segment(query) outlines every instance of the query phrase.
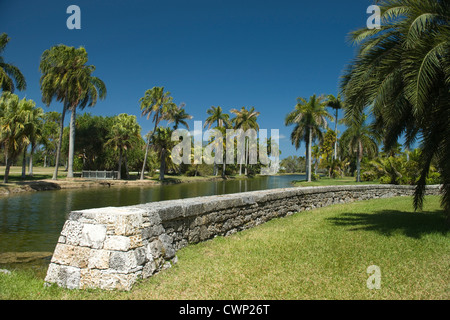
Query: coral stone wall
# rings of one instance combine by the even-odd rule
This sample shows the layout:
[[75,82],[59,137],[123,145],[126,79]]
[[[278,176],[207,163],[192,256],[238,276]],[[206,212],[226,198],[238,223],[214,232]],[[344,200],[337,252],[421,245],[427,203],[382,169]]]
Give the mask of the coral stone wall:
[[[164,201],[125,207],[109,207],[71,212],[64,225],[50,264],[45,281],[67,288],[92,288],[130,290],[135,282],[141,278],[146,278],[163,269],[169,268],[177,260],[176,251],[189,244],[206,240],[219,235],[226,236],[241,230],[251,228],[274,218],[281,217],[297,212],[340,203],[377,198],[399,196],[411,196],[415,189],[411,186],[375,185],[356,185],[351,186],[304,187],[266,190],[242,193]],[[439,186],[429,186],[426,194],[439,194]]]

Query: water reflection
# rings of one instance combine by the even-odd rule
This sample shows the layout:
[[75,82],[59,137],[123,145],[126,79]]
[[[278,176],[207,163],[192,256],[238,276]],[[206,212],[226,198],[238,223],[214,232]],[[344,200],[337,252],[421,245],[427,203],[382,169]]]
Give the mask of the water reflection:
[[80,189],[51,191],[21,194],[0,198],[0,252],[53,251],[63,225],[70,211],[91,208],[111,206],[123,206],[165,200],[178,199],[219,194],[224,194],[278,188],[291,187],[291,181],[301,179],[305,176],[293,175],[286,176],[274,176],[240,180],[210,181],[169,185],[154,187],[124,187]]

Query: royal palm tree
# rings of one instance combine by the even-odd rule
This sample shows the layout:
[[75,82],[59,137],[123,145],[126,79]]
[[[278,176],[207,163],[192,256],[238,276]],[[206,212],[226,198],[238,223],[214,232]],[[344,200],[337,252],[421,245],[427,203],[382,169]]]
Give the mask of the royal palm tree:
[[44,158],[44,167],[47,167],[47,159],[49,155],[55,156],[57,147],[58,137],[59,130],[58,130],[61,119],[61,114],[55,111],[45,112],[43,119],[42,135],[39,143],[43,146]]
[[[42,108],[37,108],[30,104],[27,110],[23,110],[27,112],[27,121],[25,129],[26,130],[26,134],[29,140],[30,151],[29,168],[29,175],[33,177],[33,155],[36,148],[42,139],[43,130],[43,124],[44,112]],[[28,146],[24,147],[22,166],[22,179],[26,178],[25,177],[26,171],[26,151]]]
[[[207,110],[208,118],[205,120],[204,127],[208,127],[209,130],[216,122],[216,129],[220,130],[223,134],[226,129],[231,127],[231,124],[230,119],[228,114],[224,113],[221,107],[220,106],[214,107],[216,106],[210,106],[212,107]],[[222,169],[222,177],[225,177],[226,164],[225,157],[225,152],[224,154],[224,159]],[[216,166],[216,164],[213,165]]]
[[160,122],[162,120],[166,117],[170,110],[177,106],[172,102],[173,98],[170,96],[170,92],[164,91],[164,87],[154,87],[145,91],[144,97],[140,98],[140,108],[142,112],[142,116],[146,115],[148,120],[153,114],[154,129],[148,137],[146,147],[143,165],[140,176],[140,180],[144,180],[144,174],[147,162],[149,146],[153,136],[156,132],[156,129]]
[[35,107],[34,101],[25,99],[19,100],[18,96],[7,91],[2,94],[0,98],[0,142],[3,146],[6,160],[6,165],[4,179],[4,183],[8,182],[10,168],[13,161],[15,161],[21,152],[25,152],[25,148],[30,142],[29,131],[30,123],[30,115]]
[[375,156],[378,152],[378,148],[379,136],[376,130],[366,122],[366,116],[364,113],[359,121],[346,121],[347,129],[343,133],[341,137],[341,143],[347,145],[350,155],[356,157],[356,182],[361,182],[361,161],[364,155],[371,157]]
[[209,116],[208,117],[205,121],[204,128],[206,127],[211,128],[216,122],[216,127],[219,128],[221,127],[230,128],[231,126],[229,115],[223,112],[222,108],[220,106],[216,107],[212,106],[206,111]]
[[91,65],[86,65],[88,58],[86,50],[82,47],[78,48],[70,47],[63,45],[57,45],[45,51],[42,55],[39,68],[42,74],[40,80],[42,96],[42,100],[48,107],[53,99],[63,103],[63,108],[60,126],[60,132],[56,157],[56,162],[53,180],[57,179],[64,123],[65,114],[67,110],[71,110],[70,131],[69,138],[68,177],[73,177],[73,158],[75,131],[76,109],[78,107],[82,109],[87,106],[91,107],[95,105],[98,98],[103,99],[106,97],[106,88],[104,83],[98,78],[91,75],[95,70],[95,66]]
[[166,168],[166,164],[169,159],[170,161],[170,155],[169,151],[173,148],[174,144],[175,143],[171,140],[171,136],[173,131],[169,128],[161,127],[157,127],[151,137],[152,148],[155,150],[158,155],[160,160],[159,179],[161,181],[163,181]]
[[306,146],[306,180],[311,183],[311,164],[312,160],[311,153],[312,144],[313,140],[317,139],[321,142],[323,135],[321,128],[326,129],[328,126],[327,119],[332,120],[332,116],[326,111],[326,103],[323,96],[317,97],[314,95],[308,100],[300,97],[297,99],[297,103],[293,111],[288,114],[285,119],[285,126],[295,125],[295,126],[291,134],[291,141],[297,150],[300,146],[301,142],[305,142]]
[[[0,87],[4,91],[14,92],[15,88],[19,90],[26,90],[26,83],[25,78],[21,72],[15,65],[9,64],[5,62],[3,56],[0,55]],[[0,54],[3,52],[10,39],[5,32],[0,35]]]
[[[136,116],[123,113],[118,115],[114,120],[114,123],[111,128],[110,134],[106,143],[107,146],[112,146],[115,151],[119,150],[118,171],[118,179],[121,180],[121,168],[123,160],[124,155],[126,159],[126,152],[136,144],[136,142],[140,136],[140,127],[137,121]],[[126,170],[126,171],[128,175],[128,170]]]
[[443,182],[442,204],[450,220],[450,126],[448,121],[450,114],[450,7],[449,1],[439,0],[392,0],[378,2],[381,13],[381,28],[370,30],[363,28],[350,34],[351,40],[359,46],[357,55],[343,75],[342,90],[346,101],[351,107],[346,109],[347,117],[358,117],[366,106],[371,106],[376,125],[383,134],[384,144],[388,149],[394,145],[400,136],[405,135],[406,147],[410,147],[417,138],[421,137],[421,175],[415,191],[414,204],[416,209],[422,208],[425,185],[432,159],[436,159],[440,170]]
[[[244,132],[250,129],[259,130],[259,126],[257,122],[257,118],[260,114],[260,112],[256,111],[254,107],[251,107],[248,111],[244,106],[239,110],[235,109],[231,109],[230,112],[236,116],[231,121],[235,129],[242,129]],[[247,168],[249,160],[249,155],[250,141],[244,141],[244,148],[245,176],[248,172]],[[239,174],[241,175],[242,171],[242,164],[240,164],[240,170]]]
[[[331,94],[327,96],[327,106],[335,110],[335,129],[336,139],[338,134],[337,128],[338,122],[338,111],[344,107],[344,103],[342,99],[340,94],[336,97]],[[337,138],[334,145],[334,159],[337,159]]]
[[169,109],[166,115],[165,114],[164,120],[167,120],[168,124],[173,123],[174,123],[173,130],[177,130],[180,124],[183,125],[189,130],[189,126],[186,120],[189,120],[193,118],[193,116],[189,115],[184,108],[185,104],[183,103],[178,106],[175,106]]

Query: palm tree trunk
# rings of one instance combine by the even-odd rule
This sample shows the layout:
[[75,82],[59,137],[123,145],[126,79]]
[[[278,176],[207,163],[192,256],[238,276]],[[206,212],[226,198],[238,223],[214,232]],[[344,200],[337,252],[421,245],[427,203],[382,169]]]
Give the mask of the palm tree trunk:
[[336,113],[335,120],[336,121],[335,126],[336,140],[334,146],[334,158],[336,161],[337,157],[337,132],[338,116],[338,109],[336,109]]
[[4,178],[3,182],[6,183],[8,183],[9,174],[11,165],[11,160],[8,156],[8,158],[6,158],[6,166],[5,171]]
[[22,173],[21,178],[24,179],[25,179],[26,175],[26,150],[28,146],[26,146],[23,151],[22,166]]
[[361,143],[360,141],[358,145],[357,162],[357,171],[356,182],[361,182],[361,178],[360,174],[361,168],[362,148]]
[[76,107],[72,109],[70,123],[69,129],[70,127],[69,138],[69,146],[68,165],[68,169],[67,178],[73,178],[73,171],[74,151],[75,131],[75,130],[76,108]]
[[146,145],[146,149],[144,159],[144,161],[140,175],[140,180],[144,180],[144,173],[147,161],[148,155],[149,145],[150,141],[150,137],[149,137]]
[[61,149],[63,133],[64,125],[64,121],[65,115],[67,108],[66,109],[67,106],[65,102],[63,109],[60,125],[59,139],[57,147],[55,164],[55,168],[52,179],[55,180],[57,180],[58,170],[60,158]]
[[119,154],[118,170],[118,180],[121,180],[121,173],[122,157],[122,150],[120,147]]
[[248,151],[247,149],[248,145],[248,141],[244,140],[244,158],[245,164],[244,173],[247,177],[248,173],[248,163],[247,165],[248,159]]
[[33,176],[33,156],[35,147],[32,144],[30,152],[29,165],[29,176]]
[[163,148],[161,152],[161,162],[160,167],[159,180],[162,181],[164,180],[165,163],[165,148]]
[[309,134],[307,146],[307,181],[310,182],[311,182],[311,156],[312,138],[312,128],[309,128]]
[[125,151],[124,156],[124,163],[125,167],[126,177],[128,179],[130,178],[129,173],[128,165],[127,160],[127,154]]
[[224,160],[222,168],[222,178],[225,178],[225,173],[226,167],[225,160]]

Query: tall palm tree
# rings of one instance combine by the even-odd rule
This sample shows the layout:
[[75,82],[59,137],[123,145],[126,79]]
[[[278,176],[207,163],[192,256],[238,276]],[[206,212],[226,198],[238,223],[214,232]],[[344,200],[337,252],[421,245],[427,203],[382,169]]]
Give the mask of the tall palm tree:
[[[244,106],[240,110],[234,109],[229,110],[231,113],[235,114],[235,118],[231,120],[235,129],[242,129],[244,132],[250,129],[258,130],[259,126],[257,122],[257,118],[260,114],[260,112],[256,111],[254,107],[251,107],[248,111]],[[249,157],[249,141],[244,141],[244,149],[245,175],[247,175],[248,171],[247,169]],[[242,171],[242,164],[240,164],[240,170],[239,174],[241,175]]]
[[0,144],[2,144],[5,153],[6,165],[4,179],[4,183],[8,182],[10,168],[13,161],[15,161],[21,152],[24,152],[26,146],[30,143],[29,130],[30,114],[35,107],[34,101],[25,99],[19,100],[18,96],[7,91],[2,94],[0,98]]
[[378,148],[379,136],[376,130],[366,122],[366,116],[364,113],[359,121],[347,121],[346,123],[348,127],[343,133],[341,137],[341,143],[348,145],[348,150],[351,155],[355,156],[356,160],[356,182],[361,182],[361,160],[365,154],[371,157],[375,156],[378,152]]
[[[218,130],[225,131],[223,130],[231,127],[231,125],[229,115],[223,112],[222,108],[220,106],[214,107],[216,106],[210,106],[212,107],[207,110],[207,114],[210,116],[205,120],[204,127],[208,127],[208,129],[212,127],[214,123],[216,123],[216,127]],[[222,169],[222,177],[225,177],[226,163],[225,159],[224,159]],[[224,158],[225,158],[225,152],[224,154]],[[216,166],[216,164],[213,165]]]
[[322,128],[326,129],[328,126],[327,119],[332,120],[332,117],[326,109],[326,102],[323,96],[316,97],[316,95],[312,95],[309,100],[301,97],[297,98],[297,103],[293,111],[288,114],[285,119],[285,126],[295,125],[295,126],[291,134],[291,141],[297,150],[300,146],[301,142],[305,142],[306,146],[306,180],[311,183],[311,165],[312,159],[311,154],[312,142],[316,139],[322,140],[323,134],[321,130]]
[[140,98],[140,107],[143,116],[147,116],[148,120],[153,114],[154,129],[149,137],[147,141],[143,165],[140,176],[140,180],[144,180],[144,174],[148,156],[148,151],[150,143],[158,125],[167,115],[170,110],[177,106],[173,103],[173,99],[168,91],[164,92],[164,87],[154,87],[145,91],[144,97]]
[[[43,131],[42,130],[43,124],[44,112],[42,108],[37,108],[33,105],[29,105],[29,109],[26,110],[27,114],[27,123],[25,128],[27,136],[29,140],[30,151],[29,168],[29,175],[32,176],[33,174],[33,154],[36,148],[40,142],[42,138]],[[25,146],[23,154],[22,171],[22,178],[25,178],[26,170],[26,150],[28,146]]]
[[63,45],[57,45],[45,51],[42,55],[39,68],[42,74],[40,80],[42,96],[42,100],[48,107],[53,99],[63,103],[63,109],[60,126],[60,137],[59,137],[55,168],[53,179],[56,180],[57,178],[65,114],[69,109],[71,112],[69,142],[69,156],[68,177],[73,177],[73,158],[75,131],[76,109],[78,107],[82,109],[87,106],[91,107],[95,105],[98,98],[103,99],[106,97],[106,88],[104,83],[98,78],[91,75],[95,70],[95,66],[91,65],[86,65],[88,58],[86,50],[82,47],[78,48],[70,47]]
[[422,208],[425,185],[432,159],[436,159],[443,179],[442,204],[450,220],[450,126],[448,121],[450,114],[450,7],[449,1],[439,0],[387,0],[378,2],[381,13],[381,28],[370,30],[363,28],[350,34],[351,40],[359,46],[357,55],[345,72],[341,86],[347,103],[352,106],[346,110],[349,117],[358,116],[366,106],[371,105],[376,124],[383,134],[385,147],[389,148],[393,146],[403,134],[406,138],[406,147],[410,147],[417,139],[421,137],[421,175],[415,191],[414,204],[416,209]]
[[[9,64],[5,62],[3,56],[0,55],[0,88],[4,91],[14,92],[15,88],[22,90],[26,90],[26,83],[25,78],[21,72],[15,65]],[[3,52],[10,39],[5,32],[0,35],[0,54]]]
[[184,108],[185,105],[186,104],[182,103],[178,106],[174,106],[168,110],[167,114],[165,115],[164,120],[167,120],[168,124],[173,123],[174,123],[173,130],[177,130],[180,124],[183,125],[189,130],[189,126],[186,120],[189,120],[193,118],[193,116],[189,115]]
[[111,128],[110,134],[106,143],[107,146],[112,146],[115,151],[119,150],[118,171],[118,179],[121,180],[121,172],[123,157],[126,153],[136,142],[140,135],[140,127],[137,121],[136,116],[123,113],[114,118],[114,123]]
[[[338,121],[338,111],[344,107],[344,103],[342,99],[340,94],[336,97],[331,94],[327,96],[327,106],[335,110],[335,127],[336,139],[337,137],[338,133],[337,129]],[[334,159],[337,159],[337,138],[335,142],[334,149]]]
[[212,106],[206,111],[209,116],[205,121],[204,128],[208,126],[208,129],[212,127],[214,123],[216,123],[216,127],[220,128],[221,127],[230,128],[231,126],[229,115],[223,112],[222,108],[220,106],[216,107]]
[[163,182],[166,168],[166,164],[169,159],[170,161],[170,150],[174,147],[174,143],[171,139],[172,129],[163,127],[157,127],[151,137],[152,147],[157,153],[160,159],[159,180]]
[[47,167],[47,158],[51,155],[55,156],[57,147],[58,137],[59,130],[58,130],[61,119],[61,114],[55,111],[45,112],[43,119],[42,135],[41,136],[40,143],[43,147],[44,155],[44,167]]

